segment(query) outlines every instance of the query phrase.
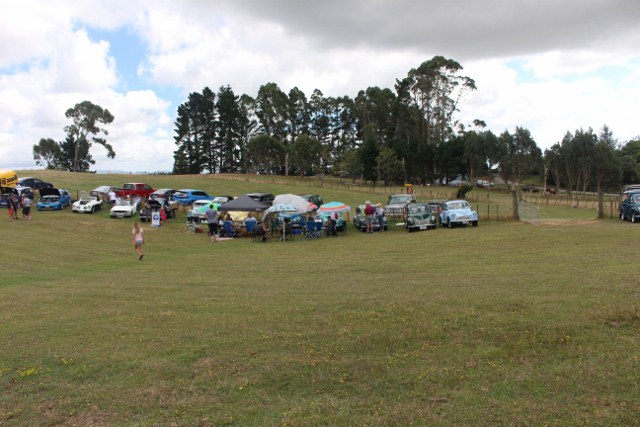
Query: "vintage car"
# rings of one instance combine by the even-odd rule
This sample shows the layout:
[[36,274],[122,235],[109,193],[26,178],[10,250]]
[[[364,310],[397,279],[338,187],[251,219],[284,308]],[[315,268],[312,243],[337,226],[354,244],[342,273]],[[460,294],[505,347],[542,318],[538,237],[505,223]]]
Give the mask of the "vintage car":
[[90,193],[85,191],[80,193],[80,198],[72,204],[72,213],[90,213],[92,214],[98,211],[102,210],[103,203],[99,196],[91,196]]
[[187,222],[195,222],[197,223],[202,222],[206,222],[206,212],[209,208],[209,206],[213,204],[215,211],[220,206],[211,200],[200,200],[194,202],[191,209],[187,213]]
[[122,198],[117,201],[115,206],[111,207],[110,214],[111,218],[118,218],[131,217],[137,213],[137,203],[128,199]]
[[63,189],[49,188],[40,188],[40,197],[36,205],[38,211],[47,210],[61,210],[65,207],[71,205],[71,197],[68,191]]
[[405,210],[404,224],[406,229],[410,232],[421,230],[427,230],[436,228],[436,217],[431,210],[431,206],[427,203],[410,203]]
[[405,208],[409,203],[416,202],[415,194],[411,193],[407,194],[402,193],[400,194],[395,194],[388,197],[387,205],[384,207],[385,215],[392,218],[400,218],[404,216],[404,212]]
[[[356,208],[356,213],[354,217],[354,226],[358,229],[362,231],[366,231],[366,221],[364,211],[365,207],[364,203]],[[373,231],[380,230],[380,225],[376,218],[373,223]],[[383,229],[387,231],[387,219],[385,215],[383,218]]]
[[640,190],[636,189],[631,189],[622,192],[620,196],[619,213],[620,219],[624,221],[629,220],[633,223],[639,222],[640,218]]
[[465,200],[452,200],[441,203],[440,221],[441,225],[451,228],[458,225],[466,225],[470,223],[474,227],[478,225],[478,216],[477,212],[472,210],[469,203]]

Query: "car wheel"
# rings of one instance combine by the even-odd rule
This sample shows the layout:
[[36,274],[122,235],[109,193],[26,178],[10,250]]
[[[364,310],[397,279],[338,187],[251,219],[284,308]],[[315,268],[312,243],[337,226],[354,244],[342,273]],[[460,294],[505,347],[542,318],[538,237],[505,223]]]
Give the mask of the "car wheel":
[[473,227],[477,227],[478,225],[478,221],[472,221],[472,225]]

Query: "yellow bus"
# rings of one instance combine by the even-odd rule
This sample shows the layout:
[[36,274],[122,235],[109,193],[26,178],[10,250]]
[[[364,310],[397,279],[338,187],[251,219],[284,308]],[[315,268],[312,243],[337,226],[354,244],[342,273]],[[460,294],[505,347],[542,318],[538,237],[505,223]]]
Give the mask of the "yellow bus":
[[6,169],[0,169],[0,186],[3,187],[14,187],[16,186],[18,177],[15,171]]

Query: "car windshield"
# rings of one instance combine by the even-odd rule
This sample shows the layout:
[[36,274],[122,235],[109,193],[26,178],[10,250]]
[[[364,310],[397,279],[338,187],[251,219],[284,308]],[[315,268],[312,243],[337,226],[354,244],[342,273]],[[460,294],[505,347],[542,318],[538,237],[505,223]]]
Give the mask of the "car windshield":
[[428,211],[428,207],[424,205],[409,205],[408,207],[409,213],[414,214],[424,213]]
[[188,194],[184,192],[179,191],[175,193],[174,193],[173,197],[178,198],[183,198],[188,197]]
[[394,196],[390,196],[389,199],[388,204],[400,204],[409,203],[412,199],[410,195],[398,195]]
[[640,194],[633,194],[631,197],[632,201],[635,203],[640,203]]
[[458,201],[460,202],[452,202],[447,204],[449,210],[450,209],[464,209],[469,207],[469,205],[468,203],[463,201]]

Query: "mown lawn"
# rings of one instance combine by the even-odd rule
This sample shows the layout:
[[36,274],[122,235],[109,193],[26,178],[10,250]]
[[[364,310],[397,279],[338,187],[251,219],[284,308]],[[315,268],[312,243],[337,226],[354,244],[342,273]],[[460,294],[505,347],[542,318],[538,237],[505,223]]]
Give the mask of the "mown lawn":
[[[33,222],[0,220],[4,260],[0,278],[0,387],[0,424],[9,426],[56,425],[314,426],[405,425],[638,425],[640,421],[640,293],[637,276],[638,256],[632,245],[636,226],[616,220],[578,220],[574,208],[563,222],[561,209],[553,208],[554,221],[540,226],[509,222],[482,223],[476,228],[442,229],[410,234],[393,225],[388,233],[363,234],[350,229],[346,236],[309,241],[255,243],[246,238],[212,244],[203,234],[186,234],[181,220],[146,230],[145,259],[139,262],[131,245],[131,220],[110,220],[106,213],[80,216],[65,212],[35,212]],[[354,203],[381,195],[320,188],[322,197]],[[256,183],[228,180],[214,183],[234,194],[245,192]],[[158,187],[172,179],[191,188],[199,177],[152,177]],[[302,193],[313,189],[272,183],[266,191]],[[102,177],[81,175],[88,190]],[[67,173],[54,178],[74,181]]]

